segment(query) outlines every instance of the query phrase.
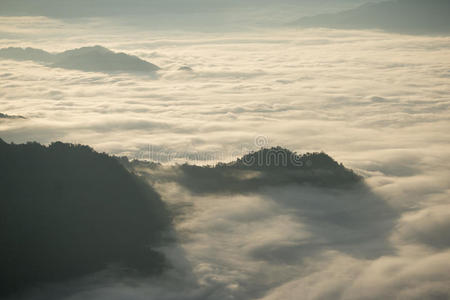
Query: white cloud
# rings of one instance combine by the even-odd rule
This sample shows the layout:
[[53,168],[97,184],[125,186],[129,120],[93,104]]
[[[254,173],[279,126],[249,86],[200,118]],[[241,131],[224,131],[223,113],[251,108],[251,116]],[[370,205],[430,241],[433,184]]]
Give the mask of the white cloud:
[[[48,68],[29,62],[0,61],[0,113],[25,116],[26,120],[0,120],[0,137],[13,142],[35,140],[45,143],[56,140],[88,144],[100,151],[146,157],[149,147],[163,156],[169,152],[206,153],[218,160],[229,160],[255,147],[254,138],[260,135],[267,136],[270,145],[282,145],[301,152],[323,150],[364,175],[373,194],[341,194],[294,187],[245,196],[193,196],[175,185],[166,183],[158,186],[166,201],[187,211],[177,219],[178,245],[164,249],[174,263],[174,270],[161,279],[138,280],[127,283],[100,278],[103,287],[77,280],[66,299],[126,299],[192,299],[403,299],[439,299],[449,295],[448,213],[450,152],[449,147],[450,41],[448,37],[414,37],[373,32],[324,30],[248,32],[230,34],[133,31],[116,26],[108,29],[101,23],[79,25],[49,19],[27,17],[18,19],[0,18],[1,46],[31,46],[49,51],[58,51],[95,44],[142,57],[161,67],[159,79],[128,75],[110,75]],[[319,222],[321,216],[329,217],[339,212],[339,207],[345,207],[350,223]],[[194,72],[187,74],[177,70],[184,65],[190,66]],[[388,211],[389,218],[381,219],[377,209]],[[52,291],[64,289],[60,286],[48,288]],[[360,242],[348,236],[362,238]]]

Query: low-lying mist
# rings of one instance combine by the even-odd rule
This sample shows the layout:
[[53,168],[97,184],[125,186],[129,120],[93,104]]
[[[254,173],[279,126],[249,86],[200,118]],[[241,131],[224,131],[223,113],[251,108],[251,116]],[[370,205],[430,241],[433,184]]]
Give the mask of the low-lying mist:
[[[323,153],[299,155],[287,165],[279,164],[280,153],[292,155],[291,151],[280,148],[272,148],[251,153],[231,163],[200,167],[185,165],[165,165],[110,157],[93,153],[90,148],[56,143],[47,148],[34,144],[9,146],[3,142],[2,151],[10,157],[1,164],[16,163],[13,153],[22,154],[27,171],[22,178],[31,178],[36,166],[45,165],[45,161],[34,159],[47,155],[67,162],[56,166],[72,166],[69,171],[75,174],[88,174],[87,162],[101,174],[107,165],[95,167],[96,161],[110,164],[107,177],[98,176],[99,184],[108,183],[115,173],[129,172],[130,179],[138,175],[159,193],[151,192],[154,201],[162,200],[172,219],[172,229],[156,226],[170,238],[151,247],[162,255],[152,262],[165,262],[166,267],[155,273],[132,272],[144,266],[139,259],[127,269],[120,265],[104,264],[104,268],[66,279],[45,281],[42,276],[40,283],[9,299],[256,299],[298,299],[298,294],[307,299],[369,299],[391,297],[402,299],[439,299],[448,296],[449,229],[446,180],[429,182],[430,174],[424,169],[415,175],[401,176],[373,175],[364,179]],[[110,206],[117,207],[125,221],[115,224],[117,228],[130,223],[138,226],[127,233],[125,229],[105,238],[119,244],[130,239],[132,232],[144,239],[145,228],[129,221],[137,217],[136,212],[122,209],[133,204],[131,194],[127,201],[101,204],[104,212],[112,211]],[[113,256],[99,255],[104,259],[125,258],[136,250],[127,241],[126,252],[118,251],[117,245],[110,245]],[[125,182],[117,183],[111,182],[110,191],[91,187],[98,197],[113,195],[115,186],[123,190]],[[76,218],[79,213],[97,214],[99,218],[110,217],[88,207],[68,212]],[[263,180],[249,181],[250,188],[244,189],[233,180],[234,175],[247,181],[257,177]],[[77,189],[93,183],[84,183],[75,177],[71,186]],[[74,203],[83,200],[88,205],[94,205],[99,201],[74,197]],[[64,201],[73,194],[65,188],[59,199]],[[325,184],[319,177],[324,174],[336,179]],[[77,154],[78,167],[66,160]],[[81,247],[93,246],[92,242],[79,239]],[[145,215],[148,208],[136,207],[141,215]],[[211,186],[209,176],[218,179],[215,186]],[[161,218],[162,209],[150,211]],[[189,168],[202,168],[200,176]],[[9,192],[10,186],[6,195],[10,198],[20,194]],[[355,174],[342,182],[343,174]],[[397,201],[400,193],[407,201]],[[59,232],[72,232],[61,226]],[[62,209],[55,206],[52,210],[58,213]],[[397,160],[392,168],[401,166]],[[192,177],[187,184],[185,176]],[[409,182],[416,182],[413,189]],[[88,249],[87,258],[92,257]],[[154,224],[147,228],[156,229]],[[428,195],[432,188],[433,196]]]
[[[28,60],[0,59],[0,137],[20,154],[15,160],[0,157],[9,168],[0,168],[1,204],[10,196],[20,196],[21,201],[29,201],[39,192],[47,208],[70,194],[73,207],[90,213],[78,219],[67,210],[60,229],[73,229],[70,220],[82,223],[84,232],[90,232],[98,217],[118,230],[96,231],[94,243],[102,267],[73,263],[88,272],[41,284],[7,300],[37,300],[208,299],[264,300],[279,299],[332,300],[375,299],[446,299],[450,297],[450,204],[449,100],[450,90],[450,39],[446,36],[415,36],[364,30],[302,29],[255,29],[237,32],[160,31],[148,25],[139,27],[105,18],[61,19],[46,17],[0,17],[0,42],[3,47],[31,47],[53,53],[97,45],[150,62],[159,67],[156,79],[129,73],[109,73],[80,69],[55,68]],[[148,237],[140,225],[148,222],[142,202],[130,199],[149,199],[162,210],[164,234],[149,245],[158,263],[153,272],[129,271],[136,265],[136,248],[122,247],[121,238],[125,236],[140,250]],[[283,168],[263,168],[246,165],[260,149],[279,145],[297,152]],[[74,258],[91,244],[78,244],[77,240],[62,241]],[[30,245],[55,245],[52,239],[41,239],[29,229]],[[74,150],[54,141],[90,145],[79,149],[84,155],[74,158]],[[63,267],[67,261],[38,260],[41,268]],[[29,260],[41,257],[43,249],[25,248]],[[104,248],[101,236],[119,238]],[[36,229],[38,234],[48,228],[58,231],[50,222]],[[27,277],[32,265],[25,260],[21,267]],[[34,224],[13,217],[8,224]],[[25,211],[33,218],[39,204]],[[94,204],[83,206],[78,199],[91,199]],[[49,208],[40,217],[44,220],[55,211]],[[36,149],[41,155],[30,155],[24,148]],[[34,141],[48,146],[15,144]],[[123,225],[122,212],[130,227]],[[96,186],[102,193],[91,193]],[[46,152],[58,154],[56,160]],[[106,261],[101,253],[110,253]]]

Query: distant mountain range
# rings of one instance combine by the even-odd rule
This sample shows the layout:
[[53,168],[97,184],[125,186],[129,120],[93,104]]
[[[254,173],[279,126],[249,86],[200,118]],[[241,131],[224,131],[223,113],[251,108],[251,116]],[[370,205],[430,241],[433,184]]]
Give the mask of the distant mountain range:
[[450,34],[450,0],[393,0],[384,2],[364,4],[354,9],[332,14],[324,14],[303,18],[291,24],[303,27],[319,27],[343,29],[378,29],[392,32],[412,34]]
[[28,60],[43,64],[49,67],[72,69],[90,72],[118,73],[122,72],[131,73],[153,73],[160,69],[158,66],[134,56],[123,53],[117,53],[101,46],[94,46],[90,47],[84,47],[67,51],[60,53],[53,54],[40,49],[30,48],[22,48],[12,47],[0,49],[0,58],[17,60],[21,61]]
[[[367,2],[367,0],[256,0],[228,0],[224,1],[206,0],[132,0],[125,1],[121,0],[80,0],[76,1],[70,0],[2,0],[0,3],[0,15],[28,16],[33,15],[63,18],[92,17],[107,16],[132,16],[136,17],[149,16],[153,17],[151,19],[160,14],[167,14],[180,15],[195,14],[198,18],[202,18],[202,14],[213,12],[218,14],[226,12],[241,13],[246,10],[250,10],[254,11],[260,8],[271,8],[276,10],[276,7],[305,8],[317,7],[332,8],[352,5],[356,3],[360,3]],[[180,20],[170,20],[176,22]]]
[[203,31],[220,30],[233,30],[257,26],[269,27],[282,25],[288,20],[293,20],[297,17],[328,12],[334,12],[353,7],[370,0],[227,0],[223,1],[215,0],[76,0],[0,0],[0,16],[43,16],[65,20],[71,23],[86,23],[86,18],[113,18],[113,24],[131,26],[138,30],[145,28],[154,30],[167,29]]

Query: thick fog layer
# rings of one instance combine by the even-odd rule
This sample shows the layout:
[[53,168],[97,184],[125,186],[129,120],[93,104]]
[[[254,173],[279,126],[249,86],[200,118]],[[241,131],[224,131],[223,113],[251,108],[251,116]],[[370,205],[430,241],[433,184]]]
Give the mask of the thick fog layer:
[[149,31],[120,27],[99,19],[87,23],[65,22],[43,17],[0,17],[0,42],[3,47],[33,47],[54,53],[85,46],[100,45],[117,52],[135,55],[160,67],[157,78],[130,74],[108,74],[46,67],[32,61],[0,60],[0,114],[25,118],[0,118],[0,137],[9,142],[38,141],[44,143],[57,140],[87,144],[99,151],[143,159],[202,164],[229,161],[259,147],[280,145],[299,152],[324,151],[365,178],[365,185],[357,188],[324,188],[287,183],[282,186],[262,186],[250,192],[215,193],[191,190],[180,182],[180,171],[169,165],[156,169],[139,168],[175,215],[174,235],[178,241],[161,248],[173,267],[162,276],[144,279],[124,277],[111,269],[81,279],[48,286],[25,295],[24,299],[298,299],[443,299],[449,298],[450,240],[450,186],[449,115],[450,93],[450,39],[446,37],[411,36],[363,31],[324,30],[260,31],[227,34]]

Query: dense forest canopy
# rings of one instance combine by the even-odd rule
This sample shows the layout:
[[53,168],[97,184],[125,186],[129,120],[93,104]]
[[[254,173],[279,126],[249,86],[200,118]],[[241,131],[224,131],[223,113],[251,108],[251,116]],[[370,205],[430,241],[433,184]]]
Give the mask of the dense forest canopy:
[[[325,153],[321,152],[298,154],[282,147],[264,148],[247,154],[229,163],[219,163],[214,166],[200,166],[188,164],[172,166],[172,172],[163,171],[158,173],[159,165],[153,165],[149,168],[156,169],[150,172],[157,175],[149,176],[150,180],[160,180],[164,178],[170,181],[175,181],[195,193],[215,193],[219,192],[232,193],[252,192],[269,186],[302,185],[330,188],[348,188],[362,182],[362,177],[338,162]],[[140,163],[134,162],[133,165],[139,167]]]
[[170,227],[170,219],[165,206],[156,192],[144,181],[126,170],[116,159],[105,154],[100,154],[87,146],[59,143],[53,143],[47,147],[36,143],[30,143],[18,145],[7,143],[0,139],[0,238],[0,297],[7,294],[44,282],[68,279],[102,270],[112,263],[147,274],[159,273],[166,264],[163,255],[150,249],[162,242],[163,232]]

